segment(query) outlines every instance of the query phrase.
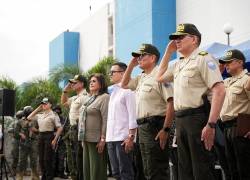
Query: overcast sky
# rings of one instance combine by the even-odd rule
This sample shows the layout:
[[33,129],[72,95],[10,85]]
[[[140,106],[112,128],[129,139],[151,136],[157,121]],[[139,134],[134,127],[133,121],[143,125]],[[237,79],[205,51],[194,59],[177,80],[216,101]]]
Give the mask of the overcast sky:
[[[49,42],[61,33],[68,29],[70,30],[78,25],[106,3],[111,0],[0,0],[0,75],[7,75],[19,84],[23,82],[28,81],[35,77],[44,76],[48,73],[49,55]],[[91,13],[89,9],[90,3],[92,8]]]

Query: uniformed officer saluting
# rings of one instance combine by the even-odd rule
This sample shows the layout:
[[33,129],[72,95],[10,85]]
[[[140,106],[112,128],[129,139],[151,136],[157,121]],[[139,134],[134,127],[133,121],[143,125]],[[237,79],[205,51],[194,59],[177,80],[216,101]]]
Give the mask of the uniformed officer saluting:
[[[142,44],[141,48],[136,52],[131,53],[133,57],[126,70],[122,80],[122,87],[129,88],[136,91],[136,109],[137,123],[139,126],[139,142],[142,156],[145,178],[148,180],[165,180],[169,179],[167,172],[168,166],[168,151],[166,147],[167,139],[174,113],[173,108],[173,92],[171,84],[164,84],[156,82],[156,74],[158,71],[158,67],[156,67],[160,54],[157,48],[150,44]],[[129,79],[133,68],[138,65],[144,71],[134,79]]]
[[[62,131],[60,120],[57,114],[54,113],[51,108],[52,105],[50,100],[47,98],[43,98],[40,105],[26,118],[29,120],[37,119],[38,124],[39,128],[38,149],[39,149],[39,162],[42,174],[42,176],[41,180],[53,180],[54,176],[53,162],[54,150],[56,142]],[[57,129],[55,136],[54,134],[54,130]],[[41,111],[42,111],[41,114],[37,114]]]
[[237,122],[238,115],[241,113],[244,114],[250,114],[250,86],[249,88],[250,81],[250,77],[247,70],[244,70],[245,57],[242,52],[236,49],[234,49],[226,52],[225,56],[218,61],[225,65],[227,71],[232,77],[225,79],[224,82],[226,90],[226,95],[224,103],[221,112],[220,116],[225,128],[224,132],[226,143],[226,152],[228,163],[232,177],[232,180],[245,180],[250,179],[250,131],[242,136],[236,136]]
[[[87,92],[85,88],[87,85],[87,81],[86,79],[83,75],[79,74],[75,75],[73,79],[69,79],[69,82],[65,87],[62,93],[61,98],[61,104],[66,107],[69,107],[69,118],[70,128],[68,132],[69,136],[68,141],[64,141],[66,142],[67,152],[67,158],[70,175],[73,180],[83,180],[83,156],[82,151],[83,153],[82,147],[79,141],[77,136],[78,132],[78,123],[80,112],[80,108],[83,104],[84,101],[87,96]],[[76,95],[71,97],[67,97],[70,91],[75,91]]]
[[[177,31],[169,36],[170,41],[166,49],[165,53],[161,62],[159,72],[157,76],[158,81],[174,82],[174,106],[175,110],[178,148],[178,157],[179,179],[182,180],[207,180],[205,179],[213,180],[214,176],[213,173],[214,169],[210,151],[214,143],[215,129],[215,124],[218,118],[223,102],[225,94],[225,91],[220,72],[217,64],[213,57],[207,53],[198,49],[201,39],[201,35],[195,25],[191,24],[181,24],[177,26]],[[171,56],[176,50],[183,56],[173,66],[168,67],[169,60]],[[208,114],[205,101],[208,91],[212,91],[211,109],[210,114]]]

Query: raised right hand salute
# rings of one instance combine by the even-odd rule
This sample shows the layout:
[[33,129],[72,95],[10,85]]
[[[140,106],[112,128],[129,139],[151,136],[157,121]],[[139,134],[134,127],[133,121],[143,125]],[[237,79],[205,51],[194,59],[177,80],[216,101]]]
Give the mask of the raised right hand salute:
[[134,67],[138,66],[139,62],[138,64],[138,58],[140,57],[132,57],[132,59],[131,59],[125,72],[121,82],[121,87],[126,89],[128,88],[127,86],[129,82],[129,81],[131,78],[131,74],[134,68]]
[[157,81],[161,82],[165,81],[164,80],[163,76],[165,72],[166,72],[168,68],[168,64],[172,54],[177,51],[177,47],[175,41],[173,40],[171,40],[168,44],[167,46],[164,54],[160,64],[159,67],[159,72],[157,74]]

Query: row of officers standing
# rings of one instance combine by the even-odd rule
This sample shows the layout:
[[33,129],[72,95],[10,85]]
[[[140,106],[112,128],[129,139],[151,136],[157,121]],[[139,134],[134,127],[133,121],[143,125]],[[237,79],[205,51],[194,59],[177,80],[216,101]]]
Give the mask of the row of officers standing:
[[[215,180],[215,151],[228,180],[250,180],[250,131],[249,127],[250,101],[250,77],[244,67],[246,59],[241,51],[234,49],[227,51],[224,57],[217,61],[208,53],[200,50],[201,34],[194,24],[181,24],[177,26],[177,31],[169,36],[170,41],[166,48],[165,52],[159,66],[157,66],[160,54],[157,48],[150,44],[142,44],[138,51],[132,52],[132,58],[128,65],[119,62],[112,65],[110,72],[110,80],[115,84],[108,89],[103,74],[94,74],[90,76],[88,84],[84,76],[78,75],[71,79],[62,92],[61,99],[61,104],[69,108],[69,130],[65,133],[68,139],[67,148],[68,164],[71,178],[81,180],[102,180],[107,179],[107,151],[110,159],[112,173],[116,179],[126,180],[135,179],[132,156],[136,134],[138,142],[142,161],[144,178],[148,180],[164,180],[171,179],[168,172],[169,166],[169,134],[174,121],[176,126],[177,155],[178,159],[177,168],[178,180]],[[39,135],[44,142],[44,147],[53,146],[62,129],[55,119],[46,118],[48,111],[40,116]],[[174,63],[169,63],[172,54],[177,51],[181,54],[180,59]],[[49,171],[48,153],[41,164],[45,172]],[[137,77],[131,78],[132,70],[138,66],[143,70]],[[232,76],[223,80],[219,66]],[[42,107],[39,107],[29,115],[27,119],[32,119]],[[50,128],[57,126],[58,130],[55,137],[51,133]],[[75,92],[76,96],[68,97],[71,91]],[[89,93],[85,90],[89,83]]]

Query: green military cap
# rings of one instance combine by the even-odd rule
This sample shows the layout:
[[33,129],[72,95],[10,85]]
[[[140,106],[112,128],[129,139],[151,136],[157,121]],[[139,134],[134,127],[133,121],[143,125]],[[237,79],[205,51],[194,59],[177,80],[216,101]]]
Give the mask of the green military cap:
[[138,51],[134,52],[132,52],[132,56],[134,57],[138,57],[141,56],[141,55],[146,53],[156,55],[158,59],[160,57],[160,53],[158,49],[154,46],[151,44],[142,44]]
[[228,50],[223,57],[219,59],[219,62],[223,64],[224,63],[229,62],[235,59],[244,61],[245,63],[245,57],[243,53],[239,50],[235,49],[231,49],[233,50]]
[[201,38],[201,34],[198,30],[194,24],[184,23],[186,24],[179,24],[177,27],[177,32],[173,33],[170,36],[169,34],[169,39],[172,40],[176,39],[180,36],[186,35],[190,34],[188,35],[194,35],[199,37],[200,38]]
[[85,77],[83,75],[79,74],[77,75],[75,75],[73,79],[69,79],[69,82],[72,83],[77,83],[79,81],[84,83],[85,85],[86,83],[87,82]]

